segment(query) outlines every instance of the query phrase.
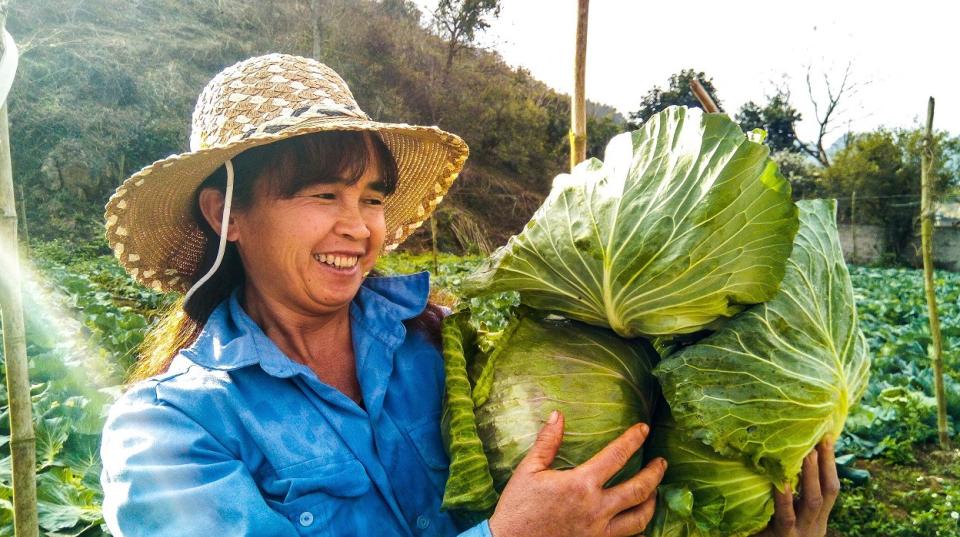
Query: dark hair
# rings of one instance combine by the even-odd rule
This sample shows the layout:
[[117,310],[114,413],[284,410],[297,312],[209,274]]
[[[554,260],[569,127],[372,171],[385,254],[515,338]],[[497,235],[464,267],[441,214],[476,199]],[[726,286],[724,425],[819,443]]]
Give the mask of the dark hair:
[[[264,188],[267,194],[276,198],[287,198],[314,184],[341,182],[352,184],[360,179],[369,165],[371,156],[376,159],[381,171],[381,189],[388,195],[394,192],[398,178],[396,163],[389,149],[377,134],[365,131],[331,131],[298,136],[249,149],[232,159],[234,174],[233,207],[243,210],[252,206],[258,188]],[[213,310],[237,287],[244,284],[245,275],[239,255],[234,244],[228,242],[220,267],[208,281],[194,293],[189,303],[184,306],[182,298],[173,303],[147,335],[140,349],[140,358],[128,380],[135,381],[166,371],[175,356],[197,338]],[[207,240],[203,259],[189,279],[189,286],[199,280],[212,266],[217,255],[219,235],[210,227],[199,208],[199,196],[203,189],[211,187],[226,192],[226,168],[222,166],[198,185],[194,196],[193,219]],[[439,320],[442,316],[442,308],[429,303],[422,315],[408,324],[426,330],[435,342],[439,342]]]

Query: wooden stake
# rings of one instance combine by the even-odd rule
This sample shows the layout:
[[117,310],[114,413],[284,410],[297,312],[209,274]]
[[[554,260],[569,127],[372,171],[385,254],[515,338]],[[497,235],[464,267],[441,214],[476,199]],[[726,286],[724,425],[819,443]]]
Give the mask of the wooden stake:
[[571,105],[571,130],[569,135],[571,148],[570,161],[571,170],[579,163],[586,159],[586,140],[585,80],[586,45],[587,39],[587,28],[589,0],[578,0],[578,8],[576,42],[574,73],[574,93]]
[[934,112],[934,97],[929,97],[926,129],[923,142],[921,174],[921,234],[925,289],[928,306],[929,318],[933,348],[932,363],[933,361],[937,414],[938,434],[941,449],[949,450],[949,439],[947,429],[946,403],[943,379],[942,342],[936,297],[936,293],[933,264],[933,220],[932,197],[933,136],[932,127]]
[[[14,532],[17,537],[36,537],[38,533],[38,521],[35,472],[36,460],[29,377],[25,345],[25,335],[20,281],[19,252],[17,241],[17,216],[10,153],[6,99],[0,105],[0,316],[2,320],[4,361],[8,396],[10,427],[9,447],[11,454],[14,519]],[[16,50],[8,50],[0,43],[0,58],[4,65],[9,65],[10,57],[16,58]],[[5,36],[6,5],[0,1],[0,40]]]
[[696,77],[695,78],[690,81],[690,88],[705,111],[709,113],[717,113],[722,112],[715,103],[707,91]]
[[850,219],[851,225],[852,253],[851,260],[854,264],[858,262],[857,245],[857,238],[856,203],[856,191],[852,192],[851,200]]
[[434,269],[433,276],[435,279],[439,274],[438,254],[437,239],[437,234],[436,211],[430,217],[431,240],[433,259],[433,265]]

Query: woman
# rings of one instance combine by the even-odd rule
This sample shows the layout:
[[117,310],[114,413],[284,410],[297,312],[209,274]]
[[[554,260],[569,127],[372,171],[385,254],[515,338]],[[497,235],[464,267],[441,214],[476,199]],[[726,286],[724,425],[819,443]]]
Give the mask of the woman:
[[[380,254],[396,247],[427,218],[461,169],[468,151],[460,138],[435,128],[369,121],[337,74],[311,59],[275,54],[243,61],[219,73],[202,92],[194,113],[190,152],[161,160],[130,177],[107,204],[107,235],[119,260],[136,279],[156,289],[185,292],[185,298],[153,333],[137,373],[142,378],[112,408],[104,430],[102,449],[105,520],[115,535],[455,535],[459,530],[440,506],[448,462],[441,443],[439,425],[444,370],[435,343],[441,309],[428,303],[427,273],[387,278],[368,276]],[[656,489],[667,463],[656,459],[629,481],[607,490],[601,487],[645,441],[647,426],[635,425],[588,462],[571,471],[548,469],[562,438],[563,417],[555,412],[505,489],[493,516],[461,535],[506,537],[529,535],[632,535],[642,532],[652,516]],[[831,449],[822,448],[822,465],[809,458],[803,476],[805,497],[795,517],[790,492],[778,498],[777,514],[769,536],[822,536],[837,487]]]

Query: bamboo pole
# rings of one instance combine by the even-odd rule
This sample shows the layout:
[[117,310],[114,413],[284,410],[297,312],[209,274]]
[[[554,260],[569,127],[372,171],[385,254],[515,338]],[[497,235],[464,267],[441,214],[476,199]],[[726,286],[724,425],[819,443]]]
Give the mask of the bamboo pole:
[[[10,438],[9,443],[11,455],[14,516],[14,532],[17,537],[36,537],[38,533],[38,517],[36,500],[35,443],[32,414],[20,281],[19,252],[17,241],[17,219],[10,153],[6,95],[4,90],[0,108],[0,318],[3,330],[3,346],[10,421]],[[16,48],[6,46],[12,43],[5,31],[6,4],[0,1],[0,37],[4,38],[0,50],[0,72],[5,75],[3,86],[11,82],[16,65]]]
[[571,170],[578,164],[586,159],[586,144],[587,140],[586,129],[585,88],[585,76],[587,29],[589,0],[578,0],[576,43],[574,70],[574,93],[571,105],[571,130],[569,135],[571,148],[570,159]]
[[854,264],[858,262],[857,237],[856,203],[857,192],[853,190],[851,198],[850,221],[851,227],[852,249],[852,255],[851,260]]
[[934,97],[929,97],[926,127],[923,143],[921,174],[921,234],[925,289],[928,306],[929,318],[933,348],[932,360],[934,369],[934,377],[937,406],[937,420],[939,441],[942,449],[949,449],[949,439],[947,431],[947,421],[946,404],[943,379],[942,343],[936,296],[933,263],[933,222],[932,193],[933,141],[932,127],[934,112]]
[[704,110],[709,113],[718,113],[722,111],[719,108],[715,103],[705,88],[697,78],[693,78],[690,83],[690,88],[694,95],[700,103]]
[[432,276],[436,277],[439,275],[438,252],[437,241],[437,234],[436,211],[430,216],[431,241],[434,271]]
[[0,266],[0,316],[2,322],[6,380],[10,413],[10,438],[9,443],[12,461],[12,475],[15,535],[19,537],[38,536],[36,501],[35,452],[35,437],[33,429],[29,379],[25,345],[25,336],[19,268],[17,240],[17,217],[14,203],[7,122],[7,107],[5,103],[0,109],[0,203],[2,214],[0,218],[0,250],[2,257]]

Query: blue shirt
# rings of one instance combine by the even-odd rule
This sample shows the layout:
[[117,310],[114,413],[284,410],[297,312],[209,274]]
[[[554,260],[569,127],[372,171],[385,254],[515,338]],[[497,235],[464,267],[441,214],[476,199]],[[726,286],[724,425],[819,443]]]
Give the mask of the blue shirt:
[[[442,444],[439,424],[444,384],[442,356],[423,333],[408,332],[402,323],[425,310],[430,280],[427,272],[407,276],[367,278],[349,308],[358,381],[363,395],[363,408],[342,393],[320,381],[310,368],[286,357],[239,305],[237,290],[215,309],[195,343],[177,355],[167,373],[135,384],[112,407],[104,428],[101,452],[103,462],[104,518],[114,535],[166,537],[197,536],[450,536],[458,533],[451,516],[440,508],[449,463]],[[485,521],[461,537],[491,537]]]

